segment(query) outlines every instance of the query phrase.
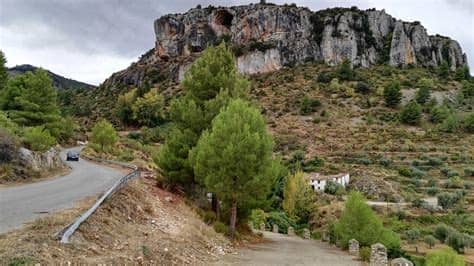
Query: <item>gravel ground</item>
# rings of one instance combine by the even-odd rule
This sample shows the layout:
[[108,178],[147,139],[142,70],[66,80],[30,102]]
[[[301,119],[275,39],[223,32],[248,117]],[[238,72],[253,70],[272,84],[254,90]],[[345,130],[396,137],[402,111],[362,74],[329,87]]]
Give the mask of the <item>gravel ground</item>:
[[333,266],[360,265],[362,264],[347,253],[320,241],[310,240],[305,240],[298,237],[292,237],[285,235],[268,232],[264,232],[264,238],[269,241],[264,243],[252,245],[248,248],[239,250],[237,253],[227,255],[213,265],[286,265],[290,266],[297,265],[319,265],[324,266],[329,265]]

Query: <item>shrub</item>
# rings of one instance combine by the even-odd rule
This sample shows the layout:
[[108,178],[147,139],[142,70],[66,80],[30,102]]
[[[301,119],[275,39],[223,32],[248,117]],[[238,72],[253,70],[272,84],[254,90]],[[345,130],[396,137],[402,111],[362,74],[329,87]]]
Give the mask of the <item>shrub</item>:
[[379,160],[379,164],[385,167],[389,167],[393,162],[393,161],[387,158],[383,158]]
[[430,96],[430,89],[433,88],[434,85],[433,80],[425,78],[421,78],[417,83],[417,87],[419,87],[415,97],[416,102],[423,105],[424,104],[429,100]]
[[104,148],[109,147],[110,147],[118,141],[119,137],[112,124],[105,120],[98,122],[92,129],[91,141],[96,144],[100,146],[101,151],[104,151]]
[[18,125],[11,120],[4,112],[0,111],[0,128],[1,128],[11,134],[15,134],[18,130]]
[[383,92],[386,105],[390,107],[395,107],[400,103],[402,96],[402,94],[400,90],[400,83],[396,81],[395,82],[391,82],[388,86],[385,87]]
[[465,97],[469,98],[474,96],[474,83],[472,82],[464,81],[463,80],[462,87],[461,91]]
[[288,217],[286,213],[282,212],[272,212],[268,213],[267,221],[268,223],[272,228],[273,224],[275,224],[279,227],[279,232],[284,233],[286,233],[289,226],[296,227],[296,223],[291,219]]
[[370,260],[371,252],[371,248],[366,246],[361,248],[360,248],[359,252],[359,256],[362,261],[368,262]]
[[448,246],[449,246],[459,253],[463,253],[465,246],[466,248],[466,243],[464,235],[458,232],[458,231],[452,230],[448,235],[445,241]]
[[36,127],[26,128],[23,138],[23,142],[31,149],[35,151],[38,151],[43,152],[47,150],[51,147],[56,143],[56,139],[52,136],[48,130],[46,130],[43,126],[40,126]]
[[469,176],[473,177],[474,175],[474,167],[468,167],[464,169],[464,173],[466,177],[467,175],[469,178]]
[[429,187],[427,190],[427,194],[433,196],[437,194],[439,190],[437,187]]
[[428,245],[430,249],[436,244],[436,238],[434,236],[430,235],[426,235],[424,239],[424,242]]
[[412,173],[410,169],[403,166],[401,166],[398,170],[398,172],[401,176],[410,177],[412,176]]
[[321,83],[328,83],[332,80],[332,76],[330,74],[323,72],[319,74],[317,78],[317,81]]
[[449,116],[450,112],[448,108],[444,105],[439,105],[434,107],[433,107],[430,112],[430,121],[436,124],[440,123],[446,119]]
[[434,236],[443,243],[444,243],[448,235],[453,231],[455,231],[455,229],[445,224],[438,224],[435,228],[434,232]]
[[401,112],[400,117],[401,122],[405,123],[406,124],[415,125],[419,124],[421,118],[422,108],[417,102],[413,101],[404,106],[404,107]]
[[15,138],[7,131],[2,128],[0,128],[0,164],[4,163],[8,163],[12,161],[16,156],[18,148],[17,142]]
[[455,177],[451,177],[446,184],[446,187],[449,188],[463,188],[464,186],[464,181],[458,176],[453,176]]
[[306,96],[305,96],[302,101],[300,105],[300,114],[305,115],[311,114],[311,113],[315,111],[317,107],[321,106],[321,102],[317,99],[312,99]]
[[426,258],[426,266],[463,266],[465,265],[464,258],[456,253],[456,252],[449,248],[433,252],[428,254]]
[[214,230],[218,233],[221,233],[225,235],[228,235],[229,231],[229,229],[227,225],[219,221],[215,222],[213,226]]
[[371,88],[369,84],[364,82],[357,82],[356,86],[355,87],[355,91],[359,93],[366,94],[370,92],[371,90]]
[[357,239],[362,246],[368,246],[377,242],[384,244],[387,248],[388,252],[392,253],[400,248],[400,239],[398,235],[384,227],[381,221],[367,204],[361,194],[356,192],[350,192],[343,211],[339,220],[334,226],[335,235],[340,242],[339,242],[343,248],[347,247],[349,239]]
[[337,71],[337,72],[339,79],[349,81],[353,79],[354,77],[354,72],[352,69],[351,62],[347,59],[342,62]]
[[332,195],[341,194],[341,193],[343,194],[345,190],[343,186],[340,184],[332,181],[328,181],[325,187],[324,192]]
[[474,113],[467,116],[464,121],[464,127],[466,132],[470,133],[474,133]]
[[206,224],[211,224],[215,222],[216,220],[216,216],[215,212],[211,211],[206,211],[205,213],[204,211],[203,219]]
[[429,100],[430,96],[430,90],[427,88],[421,88],[417,91],[416,95],[416,99],[415,97],[416,102],[422,105],[426,103]]
[[453,114],[449,114],[446,119],[445,118],[439,127],[439,131],[440,130],[447,133],[455,133],[459,126],[459,121],[457,117]]
[[405,233],[406,238],[409,243],[415,243],[418,239],[420,236],[420,231],[417,229],[409,229],[411,230],[407,230]]
[[443,209],[448,209],[454,206],[460,199],[459,195],[455,194],[457,193],[444,192],[437,195],[438,203]]
[[259,209],[254,209],[253,211],[252,209],[250,216],[250,220],[255,228],[259,228],[261,223],[267,224],[266,223],[267,215],[263,210]]

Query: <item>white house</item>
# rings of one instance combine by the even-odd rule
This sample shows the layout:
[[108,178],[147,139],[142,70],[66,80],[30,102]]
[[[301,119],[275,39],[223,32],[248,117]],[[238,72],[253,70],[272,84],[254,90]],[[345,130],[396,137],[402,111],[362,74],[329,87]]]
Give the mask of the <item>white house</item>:
[[345,187],[349,184],[350,179],[350,175],[349,173],[345,173],[334,175],[322,175],[318,173],[309,173],[307,177],[314,191],[324,191],[326,184],[330,181],[337,183]]

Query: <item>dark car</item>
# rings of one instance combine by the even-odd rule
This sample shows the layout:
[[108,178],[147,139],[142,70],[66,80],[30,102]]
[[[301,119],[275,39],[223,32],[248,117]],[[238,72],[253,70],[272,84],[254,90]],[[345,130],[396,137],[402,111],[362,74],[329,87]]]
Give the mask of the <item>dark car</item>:
[[67,152],[67,161],[79,161],[79,152],[72,151],[68,151],[70,152]]

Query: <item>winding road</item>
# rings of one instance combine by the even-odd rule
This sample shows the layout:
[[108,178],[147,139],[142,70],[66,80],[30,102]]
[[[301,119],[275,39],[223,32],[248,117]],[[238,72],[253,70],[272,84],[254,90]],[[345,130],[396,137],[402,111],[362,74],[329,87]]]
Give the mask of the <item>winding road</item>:
[[[101,165],[95,164],[82,159],[77,162],[65,162],[71,167],[72,171],[68,174],[57,178],[34,183],[10,187],[0,187],[0,234],[7,232],[20,227],[25,223],[52,212],[63,209],[73,207],[75,202],[89,196],[95,195],[107,189],[117,180],[124,175],[120,170]],[[80,151],[81,147],[66,149],[61,152],[61,157],[65,160],[67,151]]]

